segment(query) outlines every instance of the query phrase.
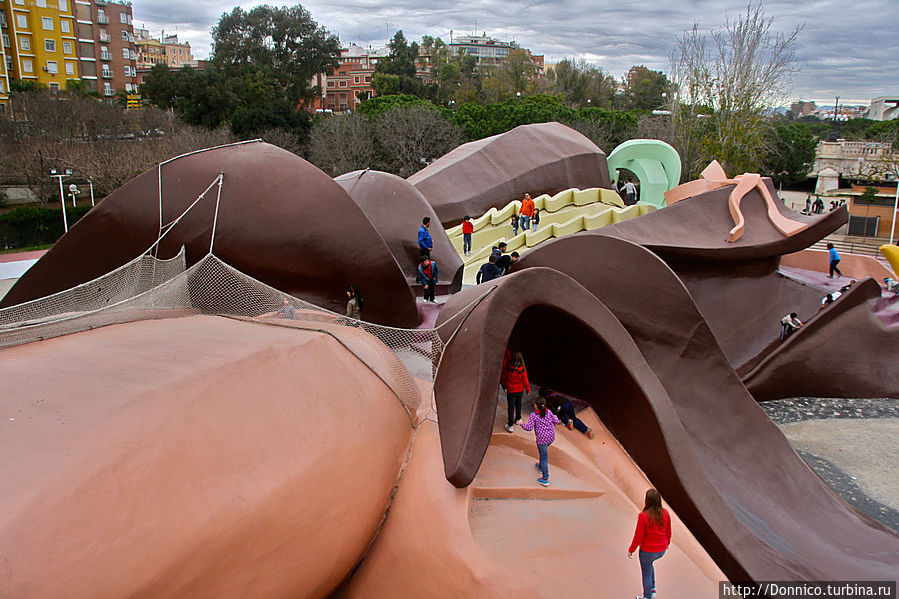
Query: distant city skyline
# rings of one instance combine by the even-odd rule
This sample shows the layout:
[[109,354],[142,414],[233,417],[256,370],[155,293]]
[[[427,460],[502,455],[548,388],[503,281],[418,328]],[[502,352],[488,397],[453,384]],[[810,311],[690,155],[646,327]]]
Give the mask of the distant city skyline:
[[[717,27],[745,12],[746,2],[731,0],[691,0],[682,4],[648,0],[638,4],[617,6],[607,10],[576,0],[514,2],[491,0],[461,0],[451,5],[431,0],[398,0],[387,5],[366,0],[344,0],[336,4],[318,0],[301,3],[319,24],[339,36],[342,44],[382,46],[400,29],[413,42],[428,34],[448,41],[452,29],[455,35],[482,34],[505,40],[513,40],[537,54],[544,54],[547,64],[567,58],[582,58],[620,79],[632,66],[641,64],[667,73],[670,69],[668,55],[680,34],[698,20],[701,30]],[[835,97],[840,95],[840,104],[865,105],[874,97],[899,93],[899,72],[895,68],[899,39],[899,17],[893,0],[864,0],[854,3],[851,10],[837,0],[818,0],[813,3],[777,0],[764,3],[766,15],[774,18],[774,29],[786,33],[802,25],[795,54],[800,71],[794,76],[788,98],[793,101],[800,99],[833,106]],[[235,4],[220,0],[204,0],[188,3],[167,0],[136,0],[133,5],[135,27],[145,27],[156,35],[163,29],[170,34],[177,33],[183,41],[190,41],[194,56],[205,59],[211,52],[211,30],[222,15],[238,5],[249,9],[255,4]]]

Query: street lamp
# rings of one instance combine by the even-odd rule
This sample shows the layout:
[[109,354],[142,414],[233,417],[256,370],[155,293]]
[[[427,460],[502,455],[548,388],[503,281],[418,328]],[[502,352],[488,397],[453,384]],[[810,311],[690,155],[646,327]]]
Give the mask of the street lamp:
[[62,178],[73,175],[73,170],[70,168],[65,168],[61,173],[56,169],[51,169],[49,175],[58,179],[63,220],[64,224],[64,230],[67,234],[68,230],[67,221],[65,209],[64,194],[62,183]]
[[73,207],[77,207],[76,201],[76,197],[79,193],[78,187],[74,184],[70,184],[69,188],[69,194],[73,203]]
[[88,179],[90,189],[90,193],[91,203],[92,207],[95,206],[94,199],[94,193],[92,181],[92,176],[89,176]]

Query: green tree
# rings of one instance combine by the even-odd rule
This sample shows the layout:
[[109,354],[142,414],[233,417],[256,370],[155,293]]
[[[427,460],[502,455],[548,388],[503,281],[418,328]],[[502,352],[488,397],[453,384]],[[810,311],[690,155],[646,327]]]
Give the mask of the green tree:
[[337,67],[340,47],[337,37],[318,25],[307,10],[299,4],[291,7],[258,6],[246,11],[239,7],[223,15],[212,31],[213,43],[213,62],[224,69],[230,78],[232,72],[250,69],[259,70],[274,81],[286,99],[294,103],[308,97],[311,91],[309,83],[314,75],[324,72],[328,72]]
[[806,124],[802,123],[792,123],[790,124],[775,124],[767,130],[766,151],[763,158],[761,172],[772,177],[776,183],[788,185],[804,182],[815,159],[815,151],[817,143]]
[[648,69],[639,71],[634,81],[627,87],[624,100],[628,110],[643,110],[648,111],[665,108],[668,100],[667,96],[670,92],[671,83],[663,72]]
[[569,59],[563,59],[548,73],[548,92],[562,97],[569,107],[590,106],[611,109],[617,86],[614,78],[582,59],[574,61]]
[[417,43],[408,44],[402,30],[398,30],[388,45],[390,51],[389,56],[378,61],[372,80],[372,87],[378,95],[402,94],[425,95],[425,85],[415,77],[416,69],[415,62],[418,56],[419,48]]

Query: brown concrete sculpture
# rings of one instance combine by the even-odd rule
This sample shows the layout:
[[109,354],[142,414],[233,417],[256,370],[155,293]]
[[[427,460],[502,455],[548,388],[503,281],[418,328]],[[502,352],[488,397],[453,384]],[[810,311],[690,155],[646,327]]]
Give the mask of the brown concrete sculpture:
[[[332,178],[301,158],[261,141],[217,148],[178,158],[161,166],[161,178],[154,167],[118,189],[81,219],[11,289],[0,305],[8,306],[63,290],[111,271],[147,250],[155,241],[162,225],[172,222],[223,173],[214,247],[215,255],[240,270],[274,287],[343,314],[346,302],[345,287],[355,283],[365,299],[365,320],[398,326],[415,326],[420,322],[413,295],[391,252],[358,206]],[[189,266],[209,252],[218,189],[215,185],[164,237],[159,250],[160,257],[173,256],[184,244]],[[159,179],[162,185],[162,220],[160,224]]]
[[534,198],[543,193],[553,194],[571,188],[610,187],[610,181],[606,157],[602,150],[576,130],[554,122],[519,126],[509,132],[462,145],[437,160],[408,179],[429,201],[445,227],[457,225],[467,213],[473,217],[482,214],[492,207],[500,208],[529,192]]
[[437,285],[438,293],[456,293],[462,286],[463,262],[453,247],[436,213],[421,193],[407,181],[393,174],[365,169],[345,174],[334,179],[359,206],[385,242],[405,275],[408,283],[413,286],[418,286],[416,275],[419,262],[419,250],[417,242],[417,232],[424,217],[430,217],[432,221],[430,229],[434,245],[431,256],[438,264],[442,281]]
[[[594,410],[674,507],[726,575],[734,579],[879,579],[890,576],[892,554],[899,550],[899,536],[843,503],[796,455],[775,425],[761,412],[720,349],[685,287],[663,261],[643,247],[607,236],[584,233],[547,243],[524,256],[513,270],[518,272],[492,283],[496,288],[473,310],[446,350],[435,388],[446,474],[452,483],[466,485],[476,473],[494,422],[483,417],[493,411],[504,349],[509,345],[527,356],[531,378],[590,402]],[[584,264],[571,256],[616,256],[611,263]],[[454,295],[446,310],[472,299],[473,290]],[[567,273],[578,282],[549,270],[544,266]],[[452,376],[461,372],[478,373],[477,377]]]

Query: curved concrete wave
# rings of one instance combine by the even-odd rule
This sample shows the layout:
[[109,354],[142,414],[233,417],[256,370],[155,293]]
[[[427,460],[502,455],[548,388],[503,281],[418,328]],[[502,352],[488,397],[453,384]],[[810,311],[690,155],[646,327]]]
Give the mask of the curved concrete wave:
[[[803,464],[774,424],[760,410],[720,349],[686,289],[666,264],[648,250],[625,241],[593,234],[582,234],[547,243],[521,259],[511,275],[490,283],[496,288],[473,311],[447,347],[435,387],[447,479],[457,485],[467,484],[477,469],[489,439],[491,419],[481,420],[494,406],[503,352],[507,345],[523,352],[533,379],[586,400],[670,502],[725,573],[732,579],[876,579],[890,576],[892,555],[899,549],[899,536],[848,506]],[[615,255],[616,261],[592,269],[570,258],[581,255]]]

